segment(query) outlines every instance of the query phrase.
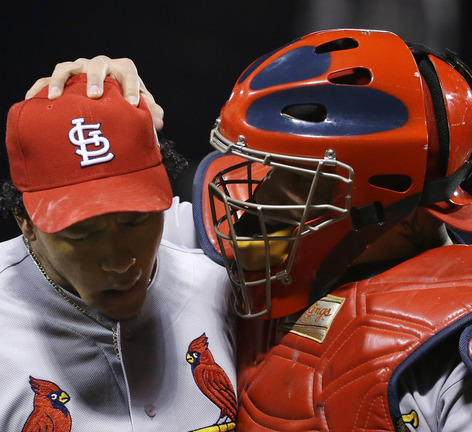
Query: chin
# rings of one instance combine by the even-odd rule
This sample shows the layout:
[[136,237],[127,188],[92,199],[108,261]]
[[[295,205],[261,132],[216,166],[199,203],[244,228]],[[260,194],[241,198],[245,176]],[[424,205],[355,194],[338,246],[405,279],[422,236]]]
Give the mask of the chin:
[[141,311],[143,306],[143,302],[140,302],[138,306],[128,305],[122,307],[114,308],[96,308],[97,311],[109,319],[116,321],[121,321],[133,318],[139,315]]
[[121,321],[131,319],[139,315],[141,311],[141,308],[137,309],[139,310],[135,310],[129,311],[131,310],[121,311],[112,311],[102,312],[102,314],[106,316],[106,317],[115,321]]
[[102,307],[98,307],[97,310],[104,315],[109,318],[116,321],[120,321],[133,318],[140,314],[141,311],[146,298],[147,288],[145,285],[144,288],[140,287],[126,291],[115,291],[111,290],[106,293],[106,297],[101,299],[101,303]]

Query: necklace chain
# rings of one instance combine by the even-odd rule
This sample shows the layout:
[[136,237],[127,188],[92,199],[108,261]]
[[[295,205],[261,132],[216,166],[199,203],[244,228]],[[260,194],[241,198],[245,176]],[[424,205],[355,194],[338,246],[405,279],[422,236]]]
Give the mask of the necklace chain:
[[[36,266],[42,274],[47,281],[60,296],[72,306],[84,315],[101,325],[109,328],[110,326],[98,317],[92,314],[72,300],[59,285],[54,282],[47,273],[32,249],[30,242],[26,239],[24,239],[25,244],[29,254],[33,260]],[[113,335],[113,342],[115,354],[120,361],[121,359],[118,343],[118,331],[116,326],[112,324],[111,328]]]

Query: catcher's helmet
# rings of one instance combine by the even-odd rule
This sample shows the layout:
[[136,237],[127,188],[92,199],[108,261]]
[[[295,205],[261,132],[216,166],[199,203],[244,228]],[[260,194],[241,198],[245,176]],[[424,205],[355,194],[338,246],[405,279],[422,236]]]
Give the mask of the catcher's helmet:
[[[222,167],[226,165],[210,184],[211,203],[215,229],[221,251],[237,294],[238,310],[242,316],[283,316],[304,308],[328,292],[365,248],[390,228],[405,218],[418,206],[428,207],[438,217],[453,225],[464,230],[472,229],[460,214],[470,214],[472,198],[458,186],[468,174],[471,149],[472,97],[468,83],[469,71],[451,52],[440,56],[420,46],[410,46],[397,36],[388,32],[360,30],[334,30],[310,34],[260,58],[247,68],[238,80],[211,133],[211,144],[225,155],[219,163]],[[283,186],[279,193],[264,194],[263,178],[277,177]],[[295,199],[288,198],[290,188],[297,191]],[[297,179],[304,179],[295,189]]]

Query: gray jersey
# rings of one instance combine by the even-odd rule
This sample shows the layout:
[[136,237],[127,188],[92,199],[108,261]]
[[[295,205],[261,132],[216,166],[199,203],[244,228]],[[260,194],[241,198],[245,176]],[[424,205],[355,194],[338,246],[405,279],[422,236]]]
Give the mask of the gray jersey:
[[[194,379],[192,367],[187,360],[187,351],[194,340],[206,340],[203,348],[210,351],[215,367],[230,380],[235,388],[234,334],[228,297],[230,291],[225,270],[210,260],[198,249],[191,248],[192,243],[175,245],[164,238],[158,253],[158,269],[150,285],[143,310],[136,318],[118,323],[107,319],[85,305],[79,298],[69,294],[67,299],[57,293],[41,274],[26,250],[22,237],[0,244],[0,364],[3,389],[0,395],[0,423],[2,431],[21,432],[29,417],[58,418],[68,418],[53,430],[67,430],[69,421],[73,432],[106,432],[187,431],[205,428],[217,422],[231,422],[230,418],[219,419],[221,408]],[[180,222],[193,223],[186,218]]]
[[472,430],[472,376],[460,357],[457,337],[451,339],[438,345],[438,346],[415,365],[406,371],[400,382],[400,388],[403,395],[400,404],[400,408],[406,422],[408,430],[416,432],[464,432]]

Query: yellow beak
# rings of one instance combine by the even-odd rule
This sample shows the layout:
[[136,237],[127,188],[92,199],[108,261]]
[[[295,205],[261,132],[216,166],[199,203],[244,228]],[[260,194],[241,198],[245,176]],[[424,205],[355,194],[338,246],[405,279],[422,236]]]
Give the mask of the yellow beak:
[[58,399],[60,402],[64,404],[70,400],[70,398],[68,394],[63,391],[60,395]]

